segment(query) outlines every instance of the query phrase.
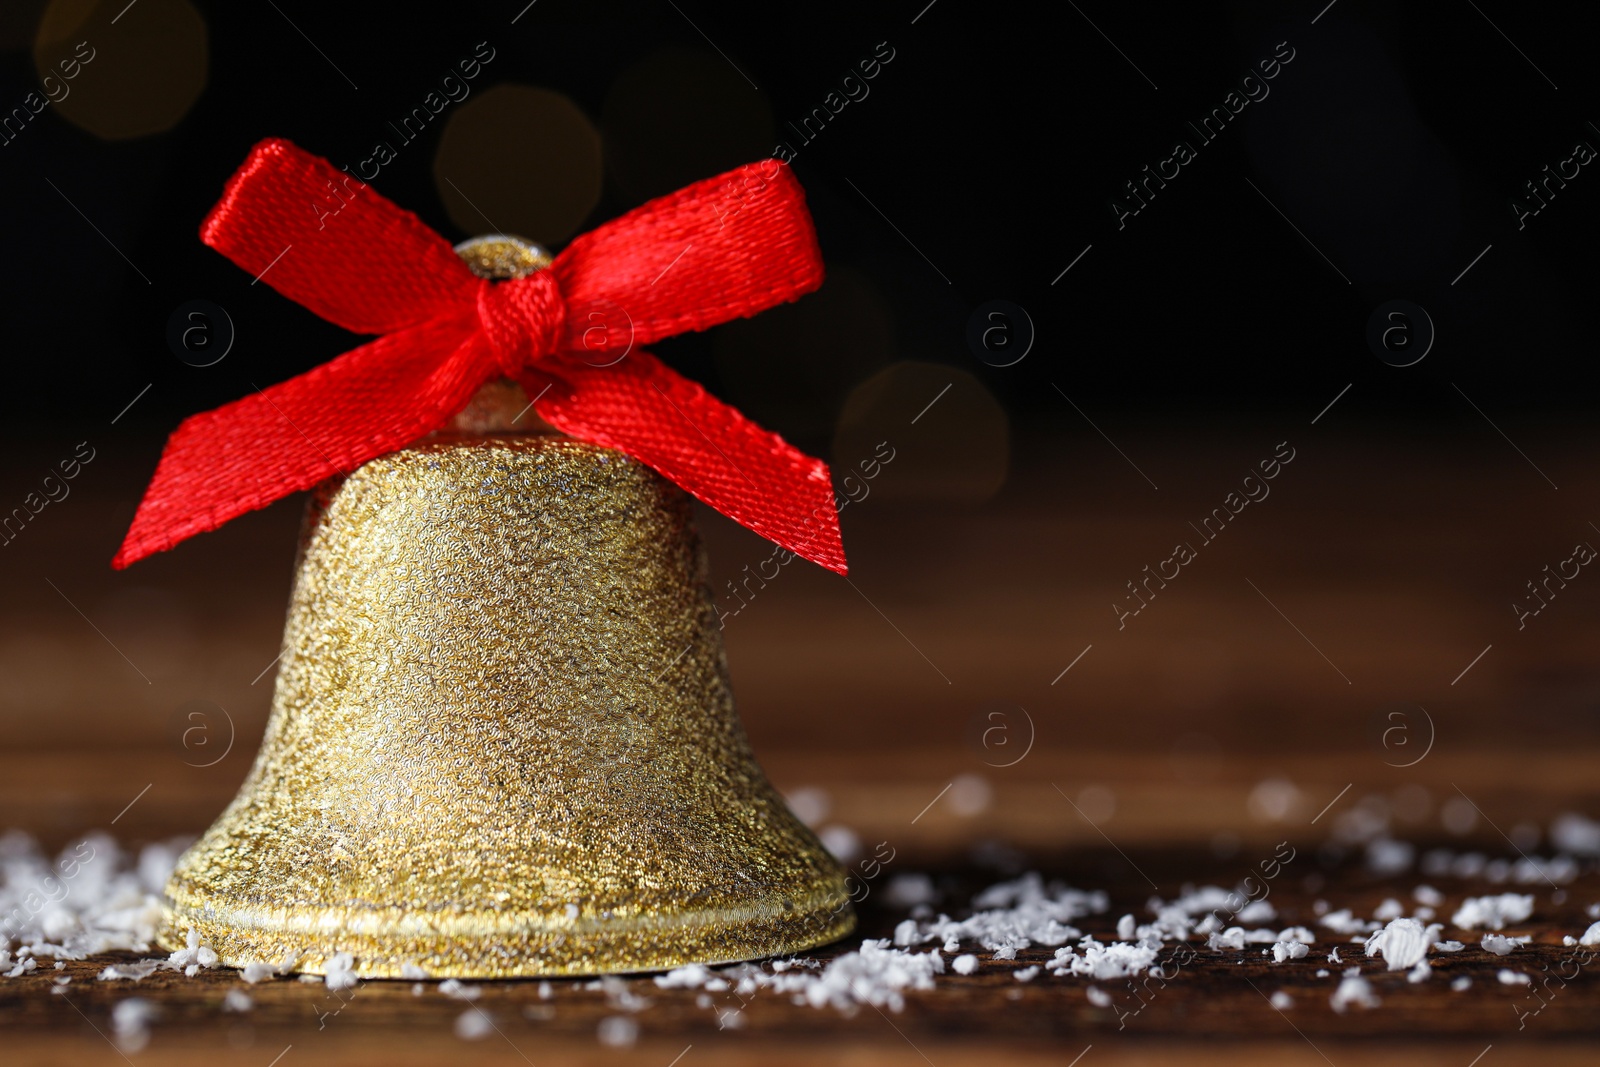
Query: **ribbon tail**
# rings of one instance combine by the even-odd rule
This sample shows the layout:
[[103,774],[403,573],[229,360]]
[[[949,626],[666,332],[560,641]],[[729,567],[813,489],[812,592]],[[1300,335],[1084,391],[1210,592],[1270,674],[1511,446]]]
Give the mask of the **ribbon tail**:
[[476,332],[476,315],[468,311],[382,337],[293,379],[184,421],[172,434],[113,566],[118,569],[326,479],[350,472],[368,460],[403,447],[436,428],[467,403],[476,388],[495,372],[492,357]]
[[542,418],[572,436],[624,452],[651,467],[710,506],[780,546],[839,574],[848,573],[828,465],[797,450],[777,435],[763,429],[645,352],[636,350],[619,363],[601,368],[564,361],[549,382],[538,372],[530,376],[529,395],[545,390],[534,406]]

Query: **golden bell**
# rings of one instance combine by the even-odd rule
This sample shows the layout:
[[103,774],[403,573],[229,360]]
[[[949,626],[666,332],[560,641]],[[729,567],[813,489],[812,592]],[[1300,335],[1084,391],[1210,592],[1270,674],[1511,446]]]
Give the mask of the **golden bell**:
[[[307,514],[270,718],[255,765],[232,804],[179,863],[168,885],[163,942],[181,946],[191,928],[230,966],[295,958],[295,970],[322,974],[335,953],[350,953],[361,976],[490,978],[601,974],[737,961],[810,949],[855,928],[843,871],[787,808],[754,760],[736,715],[704,558],[685,493],[625,454],[548,433],[446,433],[371,462],[315,493]],[[481,430],[523,421],[505,416],[508,387],[486,390],[456,425]]]

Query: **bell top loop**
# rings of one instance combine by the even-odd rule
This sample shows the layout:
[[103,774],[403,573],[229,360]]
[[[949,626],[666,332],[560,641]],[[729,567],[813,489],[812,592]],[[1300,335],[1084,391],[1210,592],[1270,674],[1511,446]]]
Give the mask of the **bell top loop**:
[[526,277],[551,265],[553,258],[546,249],[536,243],[514,235],[502,234],[490,234],[469,239],[454,246],[454,250],[473,273],[482,278],[493,280],[505,280]]
[[558,432],[533,412],[529,396],[515,379],[531,360],[531,345],[522,344],[528,331],[516,323],[517,309],[502,306],[513,299],[510,294],[490,294],[517,280],[536,276],[550,266],[554,258],[539,244],[511,234],[490,234],[472,238],[454,246],[454,250],[473,274],[485,280],[479,296],[479,312],[504,377],[483,384],[464,410],[456,415],[444,432],[474,436],[509,433],[554,433]]

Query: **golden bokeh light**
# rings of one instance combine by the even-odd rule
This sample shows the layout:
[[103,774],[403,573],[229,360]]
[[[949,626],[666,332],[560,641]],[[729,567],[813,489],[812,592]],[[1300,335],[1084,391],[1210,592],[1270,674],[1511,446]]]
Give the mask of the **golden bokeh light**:
[[873,483],[872,493],[885,499],[946,503],[978,503],[995,495],[1005,483],[1009,464],[1009,423],[1004,409],[979,380],[965,371],[944,364],[904,361],[895,363],[857,385],[850,393],[837,424],[832,453],[836,466],[842,469],[860,457],[873,455],[878,443],[886,441],[896,452],[891,470]]
[[601,138],[584,113],[565,94],[526,85],[500,84],[484,92],[457,109],[448,120],[433,163],[434,182],[450,219],[467,234],[505,233],[519,235],[553,248],[574,235],[598,202],[602,186]]
[[143,0],[131,6],[124,0],[50,0],[34,37],[33,59],[44,93],[59,116],[101,139],[119,141],[169,131],[183,119],[206,86],[208,75],[208,38],[205,20],[187,0]]
[[0,4],[0,50],[25,50],[31,45],[40,16],[46,5],[46,0],[7,0]]
[[623,72],[613,84],[602,110],[601,123],[605,136],[609,178],[629,206],[771,154],[774,144],[772,109],[766,97],[719,55],[674,48],[657,51]]
[[849,384],[891,363],[894,355],[893,316],[872,279],[851,267],[830,267],[823,287],[798,302],[775,307],[756,317],[732,322],[718,329],[713,336],[713,351],[726,399],[759,422],[787,433],[827,435]]

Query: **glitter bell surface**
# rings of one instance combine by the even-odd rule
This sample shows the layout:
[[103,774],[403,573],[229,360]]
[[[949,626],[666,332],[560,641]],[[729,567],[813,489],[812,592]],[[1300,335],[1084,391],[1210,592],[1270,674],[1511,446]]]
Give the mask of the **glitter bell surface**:
[[234,802],[182,860],[168,885],[164,942],[181,946],[191,928],[230,966],[295,959],[294,970],[321,974],[336,953],[350,953],[360,975],[482,978],[600,974],[736,961],[803,950],[840,938],[855,927],[842,869],[786,807],[753,758],[736,715],[704,558],[685,493],[622,453],[546,433],[495,432],[493,393],[456,425],[481,432],[449,432],[371,462],[317,492],[308,511],[271,714],[258,759]]

